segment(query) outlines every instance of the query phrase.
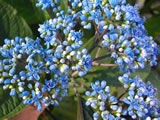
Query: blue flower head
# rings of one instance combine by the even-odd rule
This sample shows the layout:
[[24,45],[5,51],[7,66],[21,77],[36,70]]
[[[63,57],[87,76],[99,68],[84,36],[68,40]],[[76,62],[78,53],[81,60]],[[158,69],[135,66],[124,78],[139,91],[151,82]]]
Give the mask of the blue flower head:
[[33,65],[29,63],[28,66],[28,68],[30,72],[29,74],[34,76],[33,77],[37,80],[41,79],[40,78],[40,76],[38,74],[38,69],[33,67]]
[[109,2],[112,6],[116,6],[118,4],[119,0],[109,0]]
[[32,90],[32,97],[30,99],[26,99],[24,100],[24,104],[30,104],[34,103],[37,107],[38,112],[39,111],[42,111],[42,106],[39,100],[40,99],[44,96],[40,93],[36,94],[34,90]]

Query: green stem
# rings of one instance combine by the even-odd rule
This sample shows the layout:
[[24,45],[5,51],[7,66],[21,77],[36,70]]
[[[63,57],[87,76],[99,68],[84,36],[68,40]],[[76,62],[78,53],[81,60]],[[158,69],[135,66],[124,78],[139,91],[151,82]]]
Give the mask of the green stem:
[[119,101],[128,91],[128,90],[129,89],[125,90],[125,92],[121,94],[118,98]]
[[78,101],[80,105],[80,108],[81,120],[84,120],[83,108],[81,100],[80,95],[76,86],[76,83],[74,79],[72,77],[71,80],[73,83],[73,87],[77,97],[78,97]]

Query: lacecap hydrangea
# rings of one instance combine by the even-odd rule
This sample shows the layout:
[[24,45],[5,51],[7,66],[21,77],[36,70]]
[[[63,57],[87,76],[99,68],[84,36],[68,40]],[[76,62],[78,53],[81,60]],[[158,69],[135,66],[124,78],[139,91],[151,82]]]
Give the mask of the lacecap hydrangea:
[[[0,48],[0,52],[2,59],[0,62],[0,84],[2,84],[4,90],[10,89],[10,96],[14,96],[17,94],[22,98],[25,104],[36,104],[38,110],[42,111],[42,103],[48,106],[51,104],[57,106],[63,97],[67,97],[70,79],[75,72],[82,78],[92,67],[93,60],[90,54],[97,46],[107,51],[113,59],[115,64],[119,66],[120,70],[127,73],[132,72],[139,68],[144,68],[148,62],[151,66],[157,64],[158,45],[154,41],[152,37],[148,36],[144,26],[145,19],[140,17],[137,6],[132,6],[125,1],[127,0],[68,0],[68,9],[64,10],[60,5],[63,0],[38,0],[37,7],[41,7],[43,11],[48,9],[52,11],[54,18],[52,18],[39,25],[38,30],[41,36],[35,40],[27,37],[23,39],[18,37],[12,40],[7,39],[4,40],[5,44]],[[86,103],[86,105],[96,109],[93,118],[97,119],[101,116],[104,120],[119,119],[135,119],[139,118],[146,119],[159,119],[158,105],[159,101],[155,98],[156,94],[156,90],[150,83],[146,84],[138,77],[131,79],[125,74],[124,76],[119,78],[127,92],[128,97],[126,97],[119,99],[111,95],[109,86],[106,87],[106,81],[99,82],[99,81],[92,85],[93,92],[86,92],[86,95],[91,97]],[[93,48],[88,50],[83,47],[84,43],[84,30],[88,30],[95,29],[95,36]]]
[[[75,21],[78,21],[84,29],[96,29],[97,31],[97,46],[101,44],[103,48],[108,50],[111,54],[111,57],[114,58],[116,64],[120,65],[120,70],[127,72],[134,72],[135,69],[142,68],[148,63],[152,66],[157,64],[157,60],[156,56],[158,53],[158,48],[152,37],[148,36],[144,26],[145,19],[140,17],[138,10],[138,5],[132,6],[125,1],[127,0],[82,0],[84,1],[78,0],[68,0],[69,5],[67,14],[61,15],[65,12],[59,8],[56,14],[58,16],[53,20],[55,25],[51,24],[46,26],[54,26],[50,30],[49,34],[53,32],[55,27],[59,29],[63,27],[64,33],[68,33],[68,31],[74,27]],[[97,27],[96,28],[92,28],[93,24]],[[53,3],[57,3],[54,0]],[[41,4],[42,6],[45,4]]]
[[156,97],[157,93],[157,89],[153,87],[151,83],[149,83],[145,84],[139,77],[132,78],[134,79],[127,77],[129,76],[125,74],[124,76],[118,78],[122,84],[125,84],[124,89],[125,87],[124,92],[121,96],[117,97],[112,95],[110,87],[108,86],[106,81],[95,81],[97,82],[91,84],[92,91],[88,91],[86,92],[86,96],[88,96],[88,100],[86,102],[86,106],[90,106],[94,111],[94,112],[93,116],[94,120],[97,120],[101,118],[104,120],[119,120],[138,119],[151,120],[151,119],[155,120],[159,120],[160,118],[159,104],[160,102]]
[[[67,96],[67,90],[69,86],[68,82],[70,81],[69,76],[71,72],[78,71],[79,76],[84,76],[88,70],[92,68],[91,64],[92,60],[90,55],[88,54],[86,49],[79,50],[83,42],[80,40],[81,36],[80,32],[71,31],[68,35],[67,39],[62,42],[59,41],[55,41],[55,44],[50,48],[47,47],[45,48],[40,45],[41,40],[38,37],[35,41],[29,38],[24,39],[17,37],[13,40],[5,39],[5,44],[1,47],[0,52],[3,59],[0,62],[0,72],[1,74],[0,79],[0,83],[3,84],[3,90],[10,89],[10,96],[15,96],[17,92],[21,98],[22,97],[24,101],[24,104],[30,104],[34,103],[38,106],[38,110],[42,110],[42,106],[40,102],[44,103],[47,107],[50,104],[59,105],[58,101],[62,101],[62,97]],[[49,73],[51,77],[47,80],[43,80]],[[50,91],[53,94],[49,94]]]

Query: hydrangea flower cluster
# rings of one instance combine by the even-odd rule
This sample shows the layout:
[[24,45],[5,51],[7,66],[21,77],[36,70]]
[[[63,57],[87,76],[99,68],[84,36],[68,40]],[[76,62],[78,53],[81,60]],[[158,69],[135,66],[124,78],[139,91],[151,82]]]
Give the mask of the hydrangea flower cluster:
[[[114,59],[116,64],[120,65],[120,70],[121,70],[125,72],[131,71],[129,72],[134,72],[134,70],[140,68],[144,68],[146,62],[149,62],[151,66],[156,65],[157,65],[156,59],[157,60],[156,56],[158,53],[157,44],[153,41],[152,37],[148,36],[144,26],[144,18],[141,18],[139,14],[137,9],[138,7],[137,5],[133,6],[129,4],[127,4],[126,0],[82,0],[84,1],[78,0],[68,0],[69,7],[68,10],[68,14],[72,15],[72,19],[79,21],[81,25],[85,29],[91,29],[93,23],[96,27],[97,33],[97,38],[101,33],[102,37],[98,38],[98,44],[110,51],[111,55]],[[62,17],[58,17],[60,24],[56,25],[56,23],[54,23],[58,29],[61,26],[66,26],[66,24],[62,22]],[[59,15],[64,10],[58,10],[61,12],[57,14]],[[65,18],[67,16],[63,17],[63,21],[67,20]],[[69,32],[66,29],[65,29],[65,33]],[[74,24],[76,22],[70,22]],[[58,20],[54,20],[57,21],[58,23]]]
[[133,72],[139,68],[143,68],[148,61],[152,65],[157,65],[156,56],[158,53],[158,47],[151,37],[147,35],[144,25],[144,19],[140,17],[136,6],[132,6],[126,3],[126,0],[68,0],[68,10],[66,11],[60,8],[61,0],[38,0],[37,7],[42,7],[42,10],[51,9],[53,11],[54,17],[39,25],[40,38],[33,40],[27,37],[24,39],[17,37],[14,40],[4,39],[5,44],[0,48],[0,55],[3,60],[0,60],[0,84],[2,84],[4,90],[10,89],[10,96],[14,96],[17,94],[22,98],[25,104],[36,104],[38,110],[42,111],[42,103],[48,106],[51,104],[57,106],[63,97],[67,96],[70,79],[73,73],[77,72],[80,77],[82,77],[87,74],[87,71],[91,69],[93,61],[90,54],[92,51],[82,47],[84,36],[83,30],[95,29],[94,47],[100,46],[101,48],[106,49],[114,60],[115,64],[119,64],[120,70],[126,72],[123,77],[118,77],[126,90],[127,97],[117,98],[111,94],[110,88],[105,81],[100,82],[98,81],[91,85],[93,92],[86,91],[86,95],[90,97],[86,103],[87,106],[91,106],[96,111],[93,115],[95,120],[101,116],[104,120],[121,119],[123,120],[140,118],[145,119],[160,119],[158,108],[159,101],[155,98],[157,90],[149,83],[145,84],[140,78],[136,77],[132,79],[128,77],[128,72]]
[[[1,74],[0,83],[3,84],[3,89],[10,89],[10,95],[15,96],[17,92],[21,98],[22,97],[24,101],[24,104],[30,104],[34,103],[38,108],[38,110],[42,110],[41,102],[47,106],[53,104],[57,106],[62,99],[62,97],[67,96],[67,90],[69,87],[70,75],[74,72],[78,72],[78,75],[82,77],[86,74],[88,70],[92,68],[91,64],[92,62],[91,56],[88,53],[87,49],[83,48],[81,49],[83,42],[81,39],[84,34],[80,31],[75,31],[73,28],[75,24],[73,13],[65,15],[63,9],[61,12],[59,7],[55,18],[45,22],[44,24],[40,26],[38,30],[40,33],[40,37],[35,40],[28,38],[24,39],[17,37],[13,40],[6,39],[4,45],[0,49],[0,53],[3,59],[0,61],[1,65],[1,69],[0,74]],[[51,3],[54,2],[50,0],[40,0],[36,6],[43,5],[42,9],[46,9],[50,6],[54,7],[54,5],[58,5],[59,1],[54,1],[55,3]],[[44,79],[49,73],[50,79]],[[44,45],[39,44],[42,43],[41,39],[45,40]]]
[[[61,42],[57,41],[53,44],[52,49],[42,47],[40,44],[41,40],[39,39],[33,40],[29,38],[21,39],[23,38],[16,37],[15,40],[11,40],[5,39],[5,43],[0,50],[1,56],[4,59],[0,61],[0,72],[1,76],[0,79],[0,83],[3,84],[3,89],[10,89],[10,96],[15,96],[17,92],[21,98],[22,97],[24,101],[24,104],[30,104],[34,103],[38,106],[38,110],[42,110],[42,106],[40,102],[41,102],[47,106],[50,104],[59,105],[58,101],[62,101],[62,97],[67,96],[67,90],[69,87],[68,82],[70,81],[69,77],[70,73],[78,70],[79,76],[84,76],[89,69],[91,69],[91,64],[92,60],[90,55],[87,53],[87,49],[82,49],[80,52],[81,45],[84,43],[80,40],[81,38],[81,32],[71,31],[68,35],[66,39]],[[46,75],[51,74],[50,80],[42,80],[41,77]],[[49,94],[51,91],[52,95]]]
[[91,107],[95,111],[93,115],[94,120],[98,120],[100,117],[104,120],[121,120],[136,119],[140,119],[151,120],[151,119],[155,120],[159,120],[160,118],[159,104],[160,102],[156,97],[157,93],[157,89],[153,87],[151,83],[149,83],[145,84],[140,78],[136,77],[132,79],[127,77],[129,76],[125,74],[124,76],[118,78],[124,85],[125,83],[125,92],[119,97],[112,96],[109,85],[108,87],[105,80],[104,82],[96,81],[97,82],[91,84],[93,91],[88,91],[86,92],[86,96],[88,96],[88,101],[87,99],[86,105]]
[[[87,101],[86,102],[86,106],[91,106],[91,108],[95,109],[95,114],[94,112],[93,117],[95,120],[99,120],[97,119],[101,116],[104,120],[116,119],[115,118],[117,119],[119,115],[117,114],[120,114],[122,111],[122,107],[121,109],[118,105],[118,101],[115,96],[111,96],[110,89],[109,85],[108,87],[106,81],[101,81],[103,82],[97,81],[94,83],[96,84],[92,83],[91,86],[93,90],[92,92],[88,91],[86,91],[86,96],[88,96],[89,97]],[[114,116],[114,114],[118,115],[118,116]]]

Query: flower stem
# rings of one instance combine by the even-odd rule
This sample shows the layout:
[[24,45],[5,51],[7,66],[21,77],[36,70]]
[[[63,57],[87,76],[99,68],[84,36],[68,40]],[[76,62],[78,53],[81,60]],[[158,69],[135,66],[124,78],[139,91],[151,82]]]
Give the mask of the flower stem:
[[120,100],[128,91],[128,89],[118,97],[118,100]]
[[109,67],[120,66],[117,64],[106,64],[94,62],[91,64],[94,66],[98,66]]
[[96,58],[98,58],[101,50],[101,48],[98,48],[96,55]]
[[73,87],[77,97],[78,97],[78,101],[80,105],[80,108],[81,120],[84,120],[83,108],[81,100],[80,95],[76,86],[76,82],[75,82],[74,78],[71,78],[71,80],[73,83]]

